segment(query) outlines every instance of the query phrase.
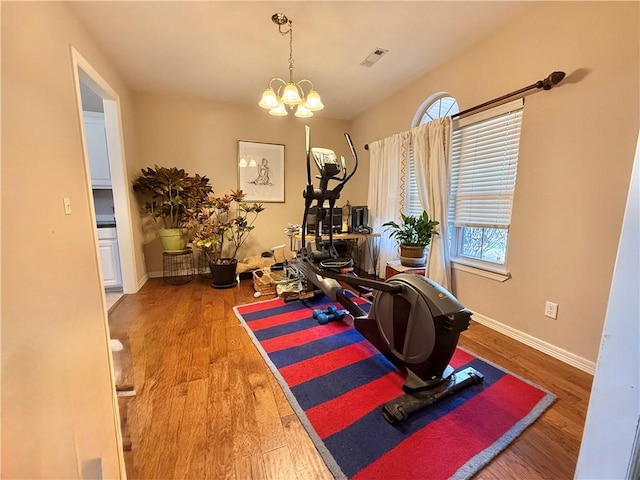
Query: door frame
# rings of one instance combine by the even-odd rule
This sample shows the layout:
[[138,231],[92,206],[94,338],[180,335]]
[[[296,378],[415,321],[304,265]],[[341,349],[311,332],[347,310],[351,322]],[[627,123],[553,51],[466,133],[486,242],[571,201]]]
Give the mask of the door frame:
[[[139,289],[136,272],[136,261],[134,253],[134,242],[131,212],[130,188],[128,179],[125,156],[119,96],[94,68],[85,60],[75,48],[71,45],[74,78],[75,82],[82,135],[86,178],[89,192],[92,191],[90,168],[85,139],[80,86],[81,82],[88,86],[99,96],[103,99],[106,137],[112,186],[120,262],[124,294],[136,293]],[[89,195],[92,208],[91,217],[95,229],[96,223],[92,195]],[[98,247],[96,234],[96,248]]]
[[107,145],[114,202],[114,209],[120,254],[120,263],[124,293],[134,293],[139,289],[136,280],[135,263],[129,195],[120,110],[119,96],[111,87],[79,53],[74,47],[70,46],[72,66],[84,162],[84,167],[90,218],[95,250],[97,271],[103,308],[103,323],[110,378],[112,387],[112,403],[120,478],[127,479],[123,447],[123,435],[116,386],[116,378],[113,357],[110,350],[110,333],[106,300],[106,294],[103,283],[95,209],[92,190],[91,172],[86,141],[80,84],[84,83],[103,99]]

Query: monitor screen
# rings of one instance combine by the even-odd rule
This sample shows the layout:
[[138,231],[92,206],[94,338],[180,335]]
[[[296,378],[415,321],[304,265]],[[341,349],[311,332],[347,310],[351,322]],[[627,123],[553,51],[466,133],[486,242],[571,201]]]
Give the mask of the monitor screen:
[[351,211],[351,227],[354,232],[357,232],[368,226],[368,206],[352,206]]

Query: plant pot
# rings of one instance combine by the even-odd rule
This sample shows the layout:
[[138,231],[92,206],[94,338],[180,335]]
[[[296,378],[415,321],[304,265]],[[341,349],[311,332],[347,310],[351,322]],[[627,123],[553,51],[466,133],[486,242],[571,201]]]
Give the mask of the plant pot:
[[409,267],[421,267],[425,266],[426,262],[426,256],[425,252],[426,246],[418,246],[400,245],[400,260],[402,265]]
[[211,274],[213,288],[221,289],[234,287],[238,284],[236,277],[237,259],[221,259],[219,263],[209,263]]
[[186,228],[173,228],[171,229],[161,229],[159,233],[162,244],[165,251],[178,251],[185,250],[188,242],[188,234],[189,230]]

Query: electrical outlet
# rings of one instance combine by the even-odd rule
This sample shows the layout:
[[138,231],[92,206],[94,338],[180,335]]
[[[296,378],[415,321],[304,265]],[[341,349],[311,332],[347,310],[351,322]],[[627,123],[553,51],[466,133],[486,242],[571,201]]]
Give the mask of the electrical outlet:
[[558,305],[559,304],[548,301],[547,301],[545,305],[545,310],[544,315],[548,317],[553,319],[557,319],[557,315]]

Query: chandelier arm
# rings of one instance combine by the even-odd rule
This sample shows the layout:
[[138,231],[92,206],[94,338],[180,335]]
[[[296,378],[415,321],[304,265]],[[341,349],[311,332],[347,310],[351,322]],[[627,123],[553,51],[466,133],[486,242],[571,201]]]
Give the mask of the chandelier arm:
[[300,83],[301,85],[304,82],[309,83],[311,85],[311,89],[313,89],[313,84],[310,80],[306,79],[302,79],[296,83],[301,89]]
[[[284,85],[286,85],[287,81],[286,83],[282,78],[277,77],[273,77],[269,82],[269,86],[271,87],[273,82],[275,81],[279,81]],[[283,86],[281,86],[277,88],[281,88]]]

